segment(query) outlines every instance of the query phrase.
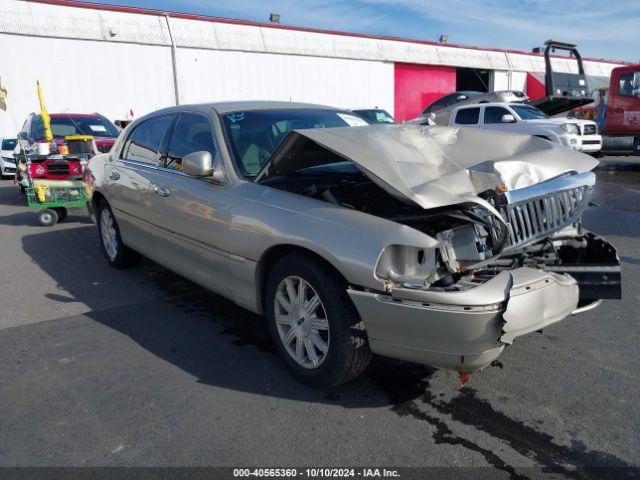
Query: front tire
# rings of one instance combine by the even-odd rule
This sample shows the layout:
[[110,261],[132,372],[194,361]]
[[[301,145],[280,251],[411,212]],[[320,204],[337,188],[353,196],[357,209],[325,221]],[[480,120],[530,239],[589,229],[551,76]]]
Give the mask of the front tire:
[[104,255],[108,263],[112,266],[119,269],[126,268],[133,265],[138,262],[140,257],[138,253],[125,246],[122,240],[119,228],[109,204],[103,198],[99,204],[98,208],[97,223],[100,240]]
[[268,277],[265,292],[265,308],[271,335],[281,356],[292,373],[303,382],[312,386],[323,388],[332,387],[348,381],[360,375],[370,362],[371,355],[363,325],[356,310],[347,294],[345,281],[324,265],[310,256],[296,253],[285,256],[274,265]]

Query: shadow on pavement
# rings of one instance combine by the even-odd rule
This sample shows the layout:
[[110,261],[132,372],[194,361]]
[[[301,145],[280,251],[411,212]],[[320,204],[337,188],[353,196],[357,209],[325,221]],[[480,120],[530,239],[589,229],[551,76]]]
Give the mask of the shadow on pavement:
[[[28,211],[4,216],[0,217],[0,225],[17,226],[25,226],[42,227],[38,220],[38,214],[39,210],[34,208]],[[84,215],[78,215],[71,211],[62,223],[79,223],[88,224],[92,223],[86,214]]]
[[[330,391],[315,390],[298,383],[286,371],[271,342],[264,318],[253,314],[173,273],[147,260],[138,267],[121,274],[142,276],[141,282],[152,282],[157,289],[159,298],[84,314],[89,318],[123,334],[154,355],[195,377],[199,383],[227,389],[306,402],[336,404],[346,408],[389,407],[399,416],[408,416],[427,425],[435,443],[461,446],[482,455],[488,464],[504,472],[512,479],[527,478],[501,459],[499,451],[455,434],[451,422],[459,422],[486,433],[498,442],[503,442],[522,455],[534,460],[544,472],[559,474],[569,478],[632,478],[637,472],[633,466],[606,452],[588,449],[582,441],[574,439],[571,445],[562,444],[543,431],[519,421],[496,409],[486,400],[476,396],[475,390],[469,388],[461,389],[449,400],[431,391],[429,382],[435,370],[429,367],[376,358],[366,374],[354,381]],[[70,270],[68,260],[74,247],[66,238],[88,227],[76,229],[49,230],[22,238],[24,251],[72,297],[52,298],[61,302],[79,301],[91,306],[92,298],[84,296],[78,285],[80,272],[85,272],[82,281],[91,281],[92,268],[100,254],[79,256]],[[70,252],[58,252],[52,257],[47,245],[69,245]],[[103,284],[118,278],[93,278]]]

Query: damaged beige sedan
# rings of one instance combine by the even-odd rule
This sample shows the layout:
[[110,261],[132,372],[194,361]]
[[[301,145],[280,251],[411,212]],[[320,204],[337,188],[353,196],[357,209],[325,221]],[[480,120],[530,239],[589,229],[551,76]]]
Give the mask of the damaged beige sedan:
[[313,105],[271,102],[236,102],[170,108],[138,119],[123,132],[110,153],[92,158],[85,178],[95,186],[92,203],[106,260],[118,268],[132,263],[140,253],[256,313],[264,314],[277,347],[290,370],[300,379],[315,386],[333,386],[355,377],[366,368],[372,353],[470,374],[490,364],[517,338],[594,307],[606,298],[620,298],[620,267],[616,251],[609,243],[582,228],[580,219],[595,186],[595,159],[535,137],[471,129],[406,125],[369,125],[351,112]]

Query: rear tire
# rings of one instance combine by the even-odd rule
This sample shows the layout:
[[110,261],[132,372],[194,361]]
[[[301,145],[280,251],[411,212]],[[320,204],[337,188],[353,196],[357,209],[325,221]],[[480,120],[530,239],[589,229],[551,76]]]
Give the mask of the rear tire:
[[320,262],[304,254],[294,253],[281,258],[271,269],[265,288],[265,309],[271,335],[281,356],[289,369],[299,380],[314,387],[327,388],[344,383],[360,375],[369,364],[371,357],[365,330],[357,312],[346,292],[347,285],[344,280]]
[[106,200],[102,199],[98,207],[97,224],[102,250],[107,261],[112,266],[120,269],[129,267],[139,262],[140,256],[138,253],[132,250],[123,243],[118,226],[112,211]]
[[58,213],[53,209],[42,209],[38,214],[38,219],[41,225],[47,227],[55,225],[58,221]]

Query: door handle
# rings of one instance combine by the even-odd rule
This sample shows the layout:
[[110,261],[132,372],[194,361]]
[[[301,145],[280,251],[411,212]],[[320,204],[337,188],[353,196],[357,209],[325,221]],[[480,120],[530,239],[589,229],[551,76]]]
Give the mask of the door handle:
[[170,195],[170,191],[168,188],[154,184],[152,184],[151,187],[152,191],[158,195],[163,197],[167,197]]
[[120,179],[120,174],[116,171],[115,170],[110,172],[109,177],[110,179],[115,181]]

